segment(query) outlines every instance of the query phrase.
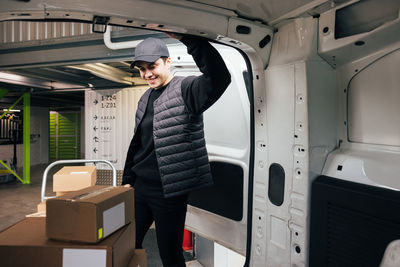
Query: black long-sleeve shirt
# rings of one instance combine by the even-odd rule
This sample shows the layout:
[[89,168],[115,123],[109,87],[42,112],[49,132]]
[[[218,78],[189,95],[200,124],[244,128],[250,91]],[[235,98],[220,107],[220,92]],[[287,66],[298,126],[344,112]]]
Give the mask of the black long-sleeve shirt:
[[[187,46],[188,50],[202,73],[200,76],[191,76],[187,77],[183,80],[181,85],[182,95],[186,106],[189,111],[194,114],[200,114],[218,100],[228,86],[231,80],[230,75],[223,60],[215,48],[211,46],[209,42],[204,39],[193,37],[183,37],[181,41]],[[153,117],[154,113],[153,106],[154,101],[159,97],[168,85],[156,90],[153,88],[150,94],[145,113],[138,127],[130,145],[125,165],[122,184],[133,184],[137,178],[146,183],[151,183],[157,185],[161,185],[159,170],[154,148],[153,129]]]

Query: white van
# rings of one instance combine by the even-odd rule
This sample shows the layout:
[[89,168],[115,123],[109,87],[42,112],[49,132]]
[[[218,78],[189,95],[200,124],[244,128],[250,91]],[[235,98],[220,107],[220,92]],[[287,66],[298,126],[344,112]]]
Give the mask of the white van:
[[[1,85],[13,84],[32,88],[32,98],[38,83],[46,90],[69,90],[65,83],[45,87],[45,79],[37,71],[35,81],[31,69],[44,68],[54,74],[54,67],[67,65],[90,71],[94,64],[119,61],[119,67],[131,60],[135,43],[145,36],[154,35],[165,39],[171,49],[176,73],[183,75],[196,74],[196,68],[177,43],[167,37],[162,32],[175,32],[200,36],[215,42],[233,77],[233,82],[218,103],[205,113],[205,132],[215,186],[192,194],[185,227],[200,237],[216,243],[215,254],[221,245],[243,256],[243,266],[379,266],[389,242],[400,239],[400,74],[400,2],[396,0],[312,0],[281,1],[273,0],[226,1],[204,0],[193,1],[85,0],[62,1],[50,0],[1,0],[0,71],[30,77],[25,84],[14,76],[0,75]],[[105,131],[103,137],[119,141],[113,145],[105,145],[94,152],[95,132],[86,130],[86,158],[101,157],[112,160],[117,166],[122,163],[133,129],[133,117],[122,115],[134,112],[136,105],[124,100],[138,98],[145,88],[133,73],[131,83],[117,88],[79,82],[69,76],[69,82],[85,91],[86,129],[123,126],[119,132]],[[108,120],[97,127],[93,118],[99,110],[91,104],[101,95],[122,108],[104,114]],[[203,266],[234,266],[233,262],[219,263],[217,258]],[[400,255],[394,254],[393,258],[385,260],[386,267]],[[114,78],[122,73],[114,70]],[[199,259],[202,252],[198,247]]]

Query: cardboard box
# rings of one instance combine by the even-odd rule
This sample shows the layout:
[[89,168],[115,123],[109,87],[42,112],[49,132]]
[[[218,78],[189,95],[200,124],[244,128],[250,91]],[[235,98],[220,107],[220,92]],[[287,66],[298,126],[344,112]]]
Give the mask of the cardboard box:
[[57,191],[56,193],[56,197],[62,196],[68,193],[72,192],[74,191]]
[[127,266],[131,258],[135,243],[135,230],[134,223],[127,225],[97,244],[83,244],[67,242],[59,242],[47,239],[45,232],[45,218],[35,217],[31,217],[23,220],[0,233],[0,262],[2,267],[24,267],[29,266],[52,267],[116,267]]
[[37,213],[33,213],[25,215],[25,217],[46,217],[46,213],[44,212],[35,212]]
[[130,260],[128,267],[147,267],[147,257],[146,250],[144,249],[135,249],[134,254]]
[[[45,200],[41,202],[37,205],[37,213],[42,213],[46,214],[46,200]],[[59,191],[61,192],[56,192],[56,197],[62,196],[68,193],[73,192],[75,191]]]
[[96,176],[97,174],[95,166],[66,166],[61,169],[53,175],[53,191],[56,192],[74,191],[82,189],[96,184]]
[[58,240],[88,242],[94,243],[101,240],[120,228],[134,220],[134,193],[133,188],[121,187],[94,186],[69,193],[59,197],[47,200],[46,207],[46,229],[47,237]]
[[39,203],[37,206],[37,212],[40,213],[45,213],[46,211],[46,200],[43,200],[45,201]]

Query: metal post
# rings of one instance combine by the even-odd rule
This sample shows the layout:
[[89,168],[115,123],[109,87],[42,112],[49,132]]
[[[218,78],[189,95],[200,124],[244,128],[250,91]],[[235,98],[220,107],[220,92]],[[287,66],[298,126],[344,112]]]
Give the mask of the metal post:
[[30,184],[30,93],[25,93],[23,96],[24,101],[23,116],[23,184]]
[[16,173],[8,166],[1,160],[0,159],[0,164],[4,166],[8,171],[10,173],[11,173],[19,180],[23,183],[24,181],[19,177],[17,173]]

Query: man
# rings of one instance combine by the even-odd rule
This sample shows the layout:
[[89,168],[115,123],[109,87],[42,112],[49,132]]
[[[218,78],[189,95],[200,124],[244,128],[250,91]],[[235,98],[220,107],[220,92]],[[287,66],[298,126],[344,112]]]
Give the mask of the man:
[[212,179],[204,137],[202,113],[218,100],[230,83],[230,75],[221,57],[216,50],[204,39],[193,37],[170,34],[172,38],[180,39],[188,48],[188,53],[192,55],[202,74],[202,76],[174,77],[170,71],[171,61],[167,47],[162,40],[154,38],[147,38],[136,47],[134,60],[131,66],[139,69],[141,77],[146,80],[150,87],[141,98],[139,102],[135,120],[135,132],[128,151],[123,174],[122,184],[134,186],[135,192],[136,247],[141,249],[144,236],[153,222],[155,222],[157,241],[162,262],[164,267],[178,267],[185,266],[182,250],[183,233],[189,192],[212,184]]

